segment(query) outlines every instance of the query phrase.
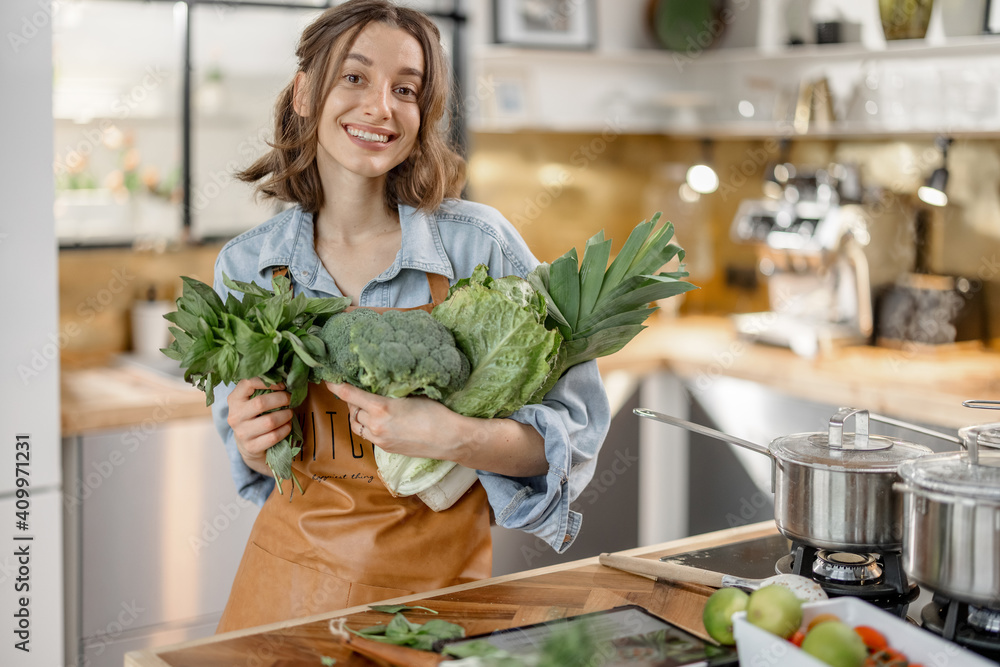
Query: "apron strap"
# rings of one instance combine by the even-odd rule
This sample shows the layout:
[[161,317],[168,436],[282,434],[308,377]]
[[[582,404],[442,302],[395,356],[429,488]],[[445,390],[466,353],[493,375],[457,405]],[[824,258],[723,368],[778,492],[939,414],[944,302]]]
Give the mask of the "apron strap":
[[[435,306],[440,304],[447,298],[450,287],[449,281],[447,277],[439,274],[427,273],[427,278],[430,290],[431,298],[431,304]],[[286,276],[291,282],[292,278],[289,272],[288,266],[282,265],[273,267],[273,276]]]
[[446,276],[438,274],[426,273],[430,289],[431,297],[431,302],[435,307],[447,299],[450,286],[449,281]]

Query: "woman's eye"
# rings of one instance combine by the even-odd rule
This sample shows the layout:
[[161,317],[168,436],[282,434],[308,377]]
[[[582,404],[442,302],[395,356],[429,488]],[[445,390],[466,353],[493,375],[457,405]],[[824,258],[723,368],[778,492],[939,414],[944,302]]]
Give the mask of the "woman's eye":
[[405,86],[401,86],[396,89],[398,94],[405,96],[416,96],[417,92],[413,89]]
[[350,83],[360,83],[361,79],[360,75],[354,74],[347,74],[344,78]]

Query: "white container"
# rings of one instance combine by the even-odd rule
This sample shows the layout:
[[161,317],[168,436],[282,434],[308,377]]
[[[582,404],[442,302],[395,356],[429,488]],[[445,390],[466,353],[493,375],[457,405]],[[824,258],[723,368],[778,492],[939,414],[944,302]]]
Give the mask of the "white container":
[[[803,632],[814,617],[823,613],[833,613],[849,626],[868,625],[882,633],[891,647],[904,653],[910,662],[928,665],[946,665],[950,667],[995,667],[995,663],[858,598],[841,597],[819,602],[803,604]],[[746,611],[733,614],[734,632],[741,667],[825,667],[825,663],[804,652],[790,642],[746,621]]]
[[133,303],[131,315],[132,335],[132,348],[137,356],[151,358],[158,358],[163,356],[159,349],[169,346],[172,338],[169,328],[171,324],[163,316],[175,309],[175,304],[169,301],[137,301]]

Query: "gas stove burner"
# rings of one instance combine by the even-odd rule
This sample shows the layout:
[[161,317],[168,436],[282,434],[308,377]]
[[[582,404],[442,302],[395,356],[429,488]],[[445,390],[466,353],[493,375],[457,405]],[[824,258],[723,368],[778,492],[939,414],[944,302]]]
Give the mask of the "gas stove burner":
[[968,621],[969,625],[979,631],[996,635],[1000,638],[1000,610],[980,607],[969,605]]
[[979,608],[934,594],[932,602],[923,607],[920,613],[921,625],[929,631],[992,660],[1000,662],[1000,610]]
[[858,553],[819,549],[793,541],[791,553],[779,559],[775,566],[775,573],[789,573],[807,577],[817,581],[830,596],[852,596],[868,600],[887,610],[900,609],[905,613],[906,605],[919,595],[919,588],[914,584],[910,584],[901,564],[901,552],[873,553]]
[[816,558],[812,566],[812,570],[818,580],[861,585],[878,583],[882,577],[882,568],[877,562],[877,556],[873,554],[860,554],[848,552],[833,552],[819,549],[816,553]]

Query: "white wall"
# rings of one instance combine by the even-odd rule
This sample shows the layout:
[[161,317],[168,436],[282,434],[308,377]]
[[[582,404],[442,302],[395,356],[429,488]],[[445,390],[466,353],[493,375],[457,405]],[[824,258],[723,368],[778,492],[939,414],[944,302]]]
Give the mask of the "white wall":
[[[0,456],[0,644],[0,665],[47,666],[61,665],[63,650],[60,483],[59,340],[57,297],[57,249],[54,230],[52,179],[51,44],[51,6],[45,0],[6,0],[0,4],[0,141],[0,265],[4,281],[0,291]],[[16,528],[18,496],[15,491],[16,446],[18,433],[30,435],[30,456],[28,496],[27,531]],[[27,599],[30,653],[16,650],[14,632],[22,597]],[[28,556],[21,560],[13,555],[18,547],[27,547]],[[14,540],[32,535],[31,541]]]

